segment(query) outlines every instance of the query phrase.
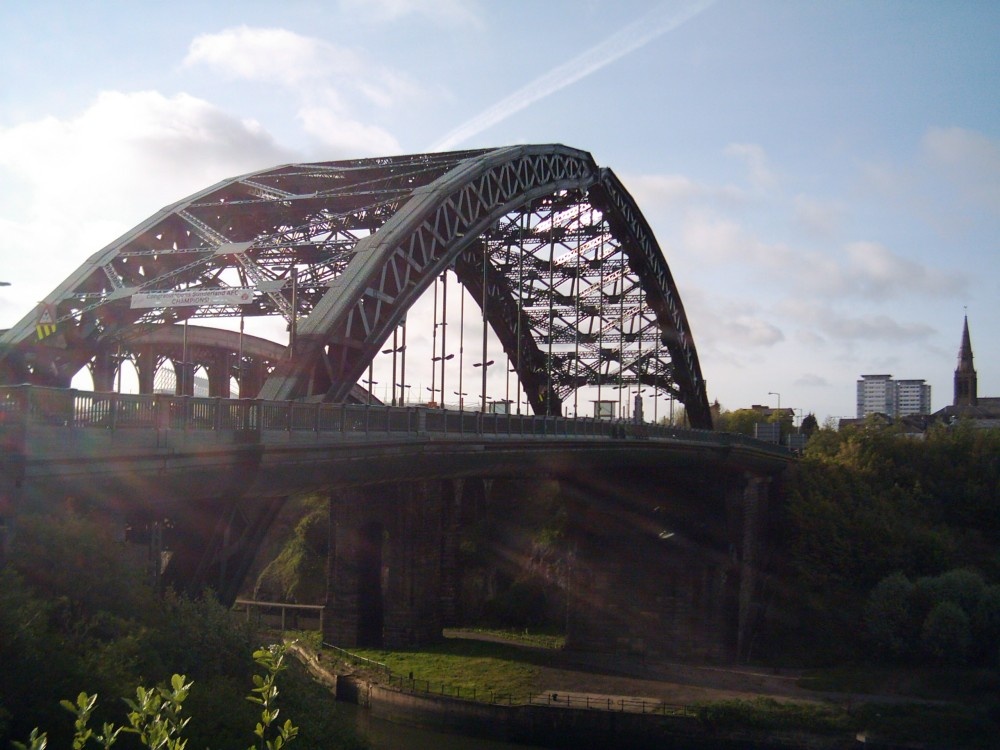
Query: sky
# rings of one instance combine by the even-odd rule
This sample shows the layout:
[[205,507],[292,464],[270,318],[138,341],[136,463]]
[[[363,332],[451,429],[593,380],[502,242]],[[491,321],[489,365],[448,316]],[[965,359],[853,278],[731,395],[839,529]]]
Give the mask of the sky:
[[0,9],[0,282],[0,329],[10,327],[92,254],[164,206],[223,179],[277,164],[532,143],[561,143],[587,151],[619,176],[650,222],[681,292],[710,396],[727,410],[767,403],[827,417],[855,416],[855,383],[862,374],[884,373],[930,382],[934,410],[949,404],[964,314],[969,320],[981,395],[1000,395],[1000,3],[990,1],[630,0],[325,0],[186,2],[4,0]]

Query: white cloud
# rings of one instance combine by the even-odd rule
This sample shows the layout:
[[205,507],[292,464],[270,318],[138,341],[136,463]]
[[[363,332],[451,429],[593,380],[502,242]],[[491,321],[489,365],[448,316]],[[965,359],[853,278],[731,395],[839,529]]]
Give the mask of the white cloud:
[[867,241],[858,241],[847,244],[843,250],[845,259],[842,265],[843,281],[849,288],[860,294],[886,297],[907,294],[931,295],[936,296],[957,294],[965,289],[965,280],[957,274],[932,269],[892,252],[879,243]]
[[924,340],[935,333],[935,328],[919,322],[901,323],[885,315],[872,315],[860,317],[839,316],[831,314],[821,323],[822,329],[833,338],[849,341],[885,341],[896,342]]
[[682,232],[682,247],[686,252],[720,266],[745,266],[748,274],[761,281],[778,283],[790,293],[808,293],[830,298],[859,297],[872,301],[909,296],[927,295],[939,297],[960,294],[966,287],[966,279],[960,274],[934,269],[894,253],[878,242],[856,241],[824,251],[766,242],[756,237],[735,220],[702,213],[690,213],[686,219]]
[[368,125],[351,118],[334,107],[305,106],[297,113],[305,131],[316,138],[328,148],[340,155],[354,157],[397,154],[402,150],[396,138],[380,127]]
[[477,5],[469,0],[340,0],[341,9],[357,17],[366,18],[376,22],[394,22],[410,16],[423,16],[435,22],[448,25],[482,28],[484,24]]
[[1000,215],[1000,143],[980,133],[956,127],[946,128],[931,128],[926,132],[922,141],[922,150],[930,164],[942,170],[959,188],[966,195],[987,207],[996,215]]
[[815,235],[828,236],[835,234],[839,228],[846,208],[840,202],[822,201],[803,195],[797,195],[794,200],[794,210],[796,223],[810,233]]
[[831,385],[827,379],[820,375],[813,373],[804,373],[794,381],[795,385],[806,387],[820,387],[825,388]]
[[649,214],[658,209],[710,202],[716,202],[722,205],[738,205],[746,202],[747,196],[742,190],[734,186],[717,187],[695,181],[685,175],[673,174],[657,175],[626,175],[622,179],[627,188],[642,208],[644,213]]
[[295,86],[309,79],[323,79],[333,75],[353,73],[361,69],[362,65],[356,54],[322,40],[303,36],[281,28],[253,28],[241,26],[214,33],[200,35],[193,40],[183,64],[188,67],[203,65],[236,78]]
[[333,148],[334,154],[324,153],[324,158],[365,156],[397,153],[401,150],[397,139],[383,127],[363,122],[359,111],[367,105],[383,110],[399,107],[419,96],[422,91],[407,74],[371,62],[354,50],[338,46],[321,39],[305,36],[280,28],[256,28],[241,26],[214,33],[201,35],[192,42],[184,62],[186,67],[205,66],[222,74],[253,82],[269,83],[284,87],[298,97],[300,102],[296,116],[308,134],[316,138],[325,150]]
[[238,119],[204,101],[182,93],[169,98],[155,91],[129,93],[102,92],[85,112],[64,121],[51,117],[0,130],[0,167],[28,183],[36,204],[41,210],[90,216],[122,216],[122,204],[158,208],[166,201],[172,201],[224,177],[290,160],[291,153],[281,147],[254,121]]
[[25,310],[95,252],[158,209],[228,177],[295,160],[295,155],[277,145],[268,133],[255,122],[238,119],[204,101],[185,94],[168,97],[149,91],[132,93],[104,92],[83,112],[69,119],[46,118],[0,129],[0,224],[5,230],[0,237],[0,257],[4,258],[6,270],[17,283],[11,292],[22,296]]
[[783,332],[775,325],[760,318],[745,316],[725,320],[727,332],[726,337],[730,343],[737,346],[770,347],[785,340]]
[[408,75],[373,62],[354,50],[335,45],[325,40],[301,35],[285,29],[240,26],[209,34],[202,34],[193,40],[183,63],[186,67],[205,66],[222,74],[243,80],[281,85],[296,92],[315,107],[316,98],[327,99],[334,95],[344,107],[347,91],[359,96],[365,101],[381,108],[397,106],[420,95],[421,90]]
[[716,0],[682,0],[682,2],[658,5],[638,19],[569,60],[553,68],[458,127],[430,147],[430,151],[445,151],[455,147],[542,99],[573,84],[647,44],[654,39],[681,26],[708,8]]
[[752,185],[759,189],[768,189],[777,185],[778,179],[771,167],[767,156],[763,148],[759,144],[739,143],[733,143],[726,147],[724,153],[743,160],[749,171],[749,178]]

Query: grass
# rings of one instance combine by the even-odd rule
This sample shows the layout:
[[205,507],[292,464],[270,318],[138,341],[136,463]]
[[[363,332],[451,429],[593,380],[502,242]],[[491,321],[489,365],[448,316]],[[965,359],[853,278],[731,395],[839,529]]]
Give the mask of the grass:
[[[901,742],[927,741],[933,746],[975,749],[994,747],[994,738],[1000,735],[1000,703],[991,697],[977,705],[913,703],[909,704],[861,703],[846,707],[782,701],[763,697],[752,700],[705,702],[693,707],[700,721],[722,729],[738,727],[768,731],[801,731],[835,735],[866,731],[879,740]],[[558,635],[476,629],[475,634],[487,636],[492,640],[449,637],[442,643],[404,650],[352,649],[353,653],[387,665],[396,678],[413,676],[415,689],[454,695],[459,690],[463,696],[511,695],[516,698],[539,693],[541,668],[555,663],[562,642]],[[995,686],[995,676],[987,680],[980,671],[964,670],[964,679],[945,670],[925,670],[912,673],[869,667],[844,667],[812,673],[805,681],[811,689],[864,693],[905,692],[916,695],[937,681],[939,693],[953,690],[950,699],[955,702],[959,694]],[[467,631],[448,631],[455,636]],[[316,641],[305,634],[307,643]]]
[[965,702],[996,701],[1000,696],[1000,675],[995,670],[971,668],[889,667],[862,665],[845,665],[837,667],[813,671],[799,681],[800,686],[810,690],[869,694],[885,694],[902,695],[929,700],[961,701]]
[[807,731],[825,734],[843,734],[851,731],[856,726],[847,711],[833,706],[794,702],[780,702],[770,698],[759,698],[754,700],[720,701],[700,704],[695,708],[700,721],[722,728],[751,728],[776,731],[787,730]]
[[430,683],[432,691],[443,685],[449,691],[459,690],[463,693],[527,695],[539,691],[538,680],[542,666],[551,663],[551,650],[527,649],[512,643],[456,638],[448,638],[442,643],[401,650],[365,649],[351,649],[352,653],[387,665],[394,675],[413,678],[424,683]]
[[530,633],[528,629],[501,629],[479,628],[445,629],[445,638],[462,638],[463,634],[470,633],[487,636],[497,639],[529,647],[558,650],[563,648],[565,644],[565,636],[560,633],[544,633],[540,632]]

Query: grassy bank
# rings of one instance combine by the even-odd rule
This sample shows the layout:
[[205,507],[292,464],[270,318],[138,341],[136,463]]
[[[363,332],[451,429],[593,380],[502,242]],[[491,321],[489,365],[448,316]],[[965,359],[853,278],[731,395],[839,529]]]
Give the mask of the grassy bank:
[[[781,700],[763,696],[755,699],[704,701],[688,707],[704,724],[724,730],[739,728],[779,732],[798,731],[830,736],[866,735],[871,740],[913,743],[913,747],[988,749],[1000,733],[994,701],[969,701],[969,690],[986,688],[981,674],[978,679],[966,669],[962,674],[920,673],[862,668],[843,668],[809,674],[802,686],[815,690],[858,694],[857,698],[824,703]],[[458,631],[441,643],[406,650],[352,649],[353,653],[387,666],[395,677],[413,678],[414,688],[449,695],[476,696],[499,695],[527,696],[544,691],[542,676],[545,667],[559,667],[562,642],[558,636],[526,634],[518,631]],[[888,695],[898,702],[869,700],[871,695]],[[899,695],[904,692],[915,699],[911,704]],[[333,661],[339,657],[330,650],[326,657]],[[352,663],[351,670],[366,671]],[[318,634],[310,638],[318,646]],[[383,681],[384,675],[372,674]]]
[[394,675],[408,677],[439,686],[444,686],[449,693],[480,694],[500,693],[526,696],[542,689],[538,680],[542,666],[554,666],[563,641],[559,636],[535,635],[499,630],[481,630],[476,632],[477,638],[447,638],[443,642],[412,649],[394,650],[354,648],[352,653],[378,663],[385,664]]

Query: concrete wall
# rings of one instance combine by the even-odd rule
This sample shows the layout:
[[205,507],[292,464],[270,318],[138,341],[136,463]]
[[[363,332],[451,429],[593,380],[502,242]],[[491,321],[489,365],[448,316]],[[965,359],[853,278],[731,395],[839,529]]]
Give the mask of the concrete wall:
[[405,693],[342,675],[337,681],[337,699],[357,703],[370,711],[372,716],[389,721],[457,734],[555,748],[633,748],[637,750],[702,750],[783,750],[809,748],[817,750],[837,750],[855,747],[853,737],[829,737],[713,726],[692,715],[647,714],[590,709],[555,708],[544,705],[511,706],[473,702],[426,694]]

